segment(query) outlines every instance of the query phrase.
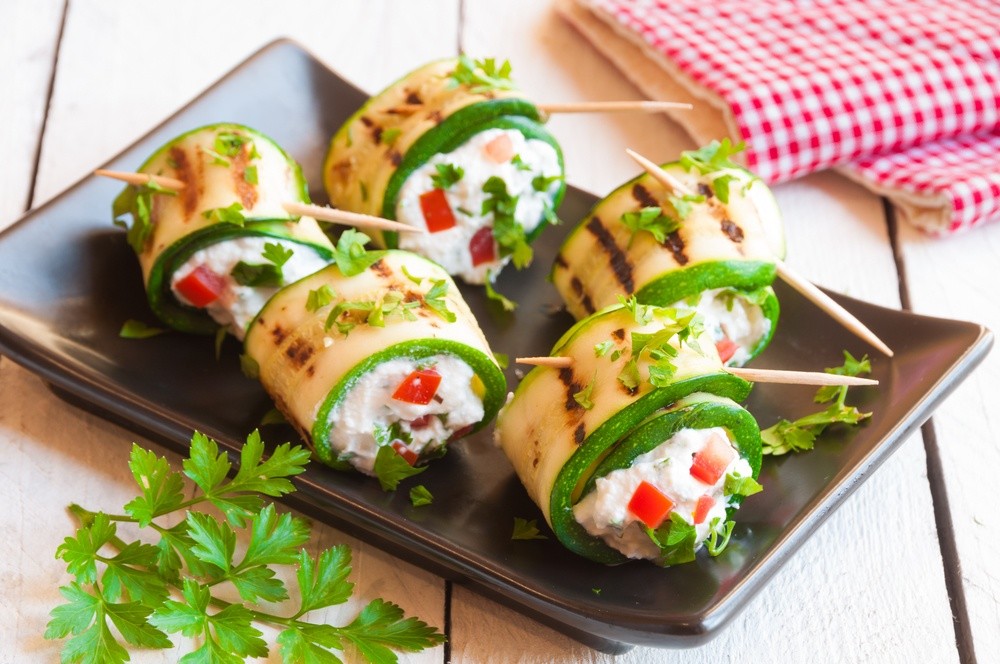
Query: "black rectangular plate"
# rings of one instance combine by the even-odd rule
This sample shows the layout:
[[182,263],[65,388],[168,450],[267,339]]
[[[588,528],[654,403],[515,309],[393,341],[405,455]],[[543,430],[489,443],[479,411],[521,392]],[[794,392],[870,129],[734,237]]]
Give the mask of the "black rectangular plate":
[[[985,355],[992,342],[990,332],[975,324],[913,315],[837,297],[897,352],[892,361],[873,352],[874,375],[881,387],[852,390],[852,400],[874,416],[863,427],[831,431],[812,453],[767,460],[761,477],[766,491],[746,502],[729,549],[720,557],[665,570],[640,562],[610,568],[575,557],[554,540],[511,541],[513,517],[541,518],[487,430],[461,443],[418,478],[435,496],[433,507],[412,508],[405,489],[386,495],[373,480],[313,465],[299,480],[287,503],[417,564],[466,584],[589,645],[612,652],[630,645],[695,646],[708,640],[733,617],[844,498],[890,454]],[[227,340],[221,360],[215,360],[212,339],[174,333],[143,341],[120,340],[117,333],[126,318],[154,321],[145,302],[138,265],[121,232],[110,224],[110,204],[120,185],[88,177],[0,235],[0,352],[42,376],[62,397],[153,438],[179,452],[186,452],[193,428],[209,434],[232,453],[272,406],[260,386],[239,373],[237,344]],[[301,163],[320,203],[321,165],[329,137],[367,97],[290,41],[268,45],[156,129],[104,166],[134,170],[152,150],[173,136],[200,125],[224,121],[244,123],[270,135]],[[500,313],[475,287],[462,289],[495,350],[512,356],[543,355],[572,323],[546,276],[562,237],[597,199],[572,188],[560,212],[566,223],[543,234],[528,271],[505,270],[498,288],[521,304],[513,315]],[[845,347],[858,355],[870,350],[792,290],[777,285],[783,313],[774,342],[756,366],[809,370],[838,365]],[[762,384],[754,390],[748,406],[763,425],[813,411],[812,389]],[[297,439],[291,429],[267,427],[263,435],[271,443]],[[518,382],[515,368],[507,371],[511,388]]]

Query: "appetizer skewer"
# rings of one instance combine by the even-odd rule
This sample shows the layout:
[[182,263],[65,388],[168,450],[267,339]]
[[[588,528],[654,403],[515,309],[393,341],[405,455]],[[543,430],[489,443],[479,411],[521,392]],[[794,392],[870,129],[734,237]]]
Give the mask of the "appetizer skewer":
[[[131,185],[116,198],[113,208],[116,224],[126,227],[128,242],[139,257],[150,307],[159,318],[172,327],[185,332],[212,333],[222,326],[241,339],[246,327],[263,304],[280,287],[324,267],[333,256],[333,247],[313,217],[293,217],[283,208],[286,201],[308,203],[308,188],[299,166],[272,140],[253,129],[235,124],[215,124],[190,131],[164,144],[137,170],[146,181]],[[184,184],[175,190],[158,183],[161,176]],[[122,218],[131,215],[130,224]]]
[[692,561],[698,548],[707,543],[713,553],[720,552],[732,529],[730,518],[743,497],[760,489],[755,481],[761,462],[759,429],[753,417],[737,404],[750,392],[751,384],[725,371],[713,344],[692,313],[638,305],[632,299],[625,305],[613,305],[576,324],[556,344],[551,354],[572,359],[570,367],[536,367],[522,381],[500,414],[495,438],[560,541],[572,551],[600,563],[619,563],[631,558],[645,558],[663,566]]
[[278,407],[325,464],[342,469],[354,468],[368,474],[379,474],[380,457],[399,455],[412,466],[444,453],[447,443],[489,423],[502,404],[507,385],[487,342],[451,278],[437,265],[415,254],[391,250],[358,254],[353,261],[334,264],[279,291],[264,307],[249,328],[244,351]]
[[464,57],[433,62],[412,72],[370,99],[333,136],[324,166],[324,182],[332,204],[339,208],[384,217],[428,230],[428,235],[400,237],[386,231],[375,236],[378,245],[412,250],[440,263],[448,272],[474,284],[494,278],[504,264],[511,260],[519,268],[531,261],[531,242],[552,221],[565,190],[562,155],[557,141],[543,125],[540,110],[512,86],[507,65],[497,66],[493,60],[477,61]]
[[[785,264],[781,257],[776,255],[774,259],[777,274],[780,278],[839,322],[854,334],[872,345],[888,356],[893,357],[893,351],[865,325],[849,312],[810,282],[799,275]],[[625,151],[652,176],[662,184],[672,189],[678,196],[690,196],[696,193],[683,182],[655,163],[632,150],[628,149]]]
[[680,162],[665,165],[669,185],[645,173],[632,179],[601,200],[563,242],[552,269],[552,280],[572,315],[580,319],[633,294],[643,303],[696,309],[701,313],[724,362],[738,367],[759,354],[768,344],[776,328],[780,306],[770,286],[776,276],[774,256],[784,254],[784,237],[780,214],[772,194],[760,180],[728,159],[728,144],[714,144],[696,152],[684,153]]

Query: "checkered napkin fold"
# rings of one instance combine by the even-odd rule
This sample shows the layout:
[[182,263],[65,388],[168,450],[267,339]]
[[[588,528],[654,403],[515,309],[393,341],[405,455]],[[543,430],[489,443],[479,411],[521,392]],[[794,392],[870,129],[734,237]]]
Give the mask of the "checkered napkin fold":
[[695,111],[677,111],[674,116],[700,144],[726,135],[746,141],[745,165],[772,184],[832,167],[892,200],[904,218],[931,233],[942,234],[1000,220],[1000,3],[995,0],[646,0],[559,0],[559,11],[587,37],[651,98],[695,103]]

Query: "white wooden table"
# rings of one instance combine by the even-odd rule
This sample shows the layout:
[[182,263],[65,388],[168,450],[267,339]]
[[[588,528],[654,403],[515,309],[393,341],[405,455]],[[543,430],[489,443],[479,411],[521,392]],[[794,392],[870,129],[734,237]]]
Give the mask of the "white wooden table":
[[[488,2],[481,0],[324,0],[154,3],[135,0],[4,0],[0,5],[0,148],[5,165],[0,178],[0,228],[62,191],[158,123],[263,44],[279,36],[293,36],[349,80],[375,91],[419,63],[459,51],[510,58],[518,82],[538,100],[635,99],[639,93],[539,0]],[[947,400],[920,434],[914,435],[836,512],[721,636],[696,651],[636,648],[616,662],[819,661],[995,661],[1000,648],[1000,522],[996,484],[1000,471],[1000,360],[996,353]],[[133,495],[126,460],[131,433],[59,401],[32,375],[3,357],[0,373],[0,662],[58,661],[59,644],[42,640],[49,610],[61,601],[56,587],[69,581],[54,549],[74,529],[63,507],[71,501],[113,510]],[[1000,330],[1000,223],[952,239],[929,239],[906,227],[896,227],[881,199],[828,172],[776,188],[789,233],[789,263],[820,285],[886,306],[975,321]],[[320,524],[318,547],[345,540],[353,546],[359,598],[385,597],[447,632],[450,643],[408,659],[415,661],[608,661],[612,659],[460,587]],[[663,118],[630,116],[557,116],[550,124],[565,149],[569,182],[596,193],[604,193],[636,172],[622,150],[629,145],[663,161],[692,146],[678,128]],[[175,661],[179,654],[144,653],[133,661]],[[331,615],[331,621],[350,619],[359,603]]]

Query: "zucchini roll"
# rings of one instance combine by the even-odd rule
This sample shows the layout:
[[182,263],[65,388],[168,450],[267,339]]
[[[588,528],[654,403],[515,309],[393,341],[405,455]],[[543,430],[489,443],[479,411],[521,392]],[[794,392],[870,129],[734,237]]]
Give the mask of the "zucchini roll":
[[[324,267],[332,257],[332,245],[313,218],[293,218],[281,207],[286,201],[309,203],[307,187],[299,165],[266,135],[237,124],[215,124],[190,131],[164,144],[139,168],[139,172],[176,178],[186,184],[177,192],[154,185],[128,186],[113,203],[116,223],[128,228],[128,241],[138,255],[151,308],[162,321],[183,332],[211,333],[221,326],[242,340],[246,327],[267,300],[280,287]],[[124,214],[131,214],[131,225],[121,220]]]
[[565,191],[562,155],[557,142],[542,124],[538,109],[514,88],[509,78],[509,65],[497,66],[493,60],[473,61],[464,56],[430,63],[406,75],[372,98],[345,123],[332,138],[324,168],[324,182],[334,207],[376,215],[428,230],[428,234],[383,232],[374,237],[379,246],[408,249],[431,259],[469,283],[483,283],[510,259],[519,268],[531,261],[530,243],[553,218]]
[[365,253],[365,263],[348,277],[336,263],[281,290],[268,302],[251,325],[245,341],[245,354],[279,409],[327,465],[342,469],[354,468],[368,474],[376,474],[379,451],[388,446],[413,466],[445,452],[447,443],[491,422],[503,401],[507,384],[480,328],[450,277],[437,264],[409,252],[391,250]]
[[768,188],[759,179],[727,159],[721,161],[703,156],[723,151],[718,143],[696,152],[686,153],[682,161],[662,166],[698,195],[678,196],[646,173],[628,182],[599,202],[565,240],[555,261],[551,276],[570,313],[579,319],[618,301],[619,296],[635,295],[640,302],[662,306],[692,306],[702,314],[725,363],[738,366],[755,357],[767,346],[774,332],[779,311],[778,303],[770,286],[775,277],[775,258],[784,256],[783,230],[777,204]]
[[706,540],[712,553],[719,552],[732,529],[729,518],[744,496],[754,492],[761,459],[760,433],[754,418],[735,402],[746,398],[752,385],[724,371],[715,347],[693,312],[636,305],[634,298],[625,306],[611,306],[576,324],[553,348],[552,355],[573,359],[570,368],[536,367],[525,377],[500,414],[495,437],[559,540],[569,549],[592,560],[611,564],[642,557],[664,566],[690,561]]

